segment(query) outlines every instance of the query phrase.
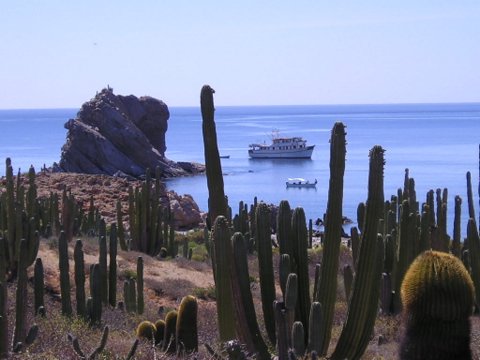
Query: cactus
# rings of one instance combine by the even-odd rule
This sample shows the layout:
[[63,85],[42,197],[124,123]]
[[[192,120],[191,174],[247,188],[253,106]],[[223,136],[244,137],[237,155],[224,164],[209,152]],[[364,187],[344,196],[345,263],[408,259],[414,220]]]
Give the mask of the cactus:
[[128,248],[125,237],[125,231],[123,223],[122,210],[121,200],[117,200],[116,206],[117,224],[117,234],[119,243],[121,250],[126,251],[128,250]]
[[283,299],[285,302],[285,296],[287,280],[290,273],[292,272],[290,258],[289,254],[281,254],[279,264],[279,277],[280,287],[283,295]]
[[28,254],[27,241],[23,238],[20,242],[20,248],[18,266],[18,276],[16,294],[16,308],[15,325],[13,341],[14,346],[19,343],[23,344],[27,334],[26,328],[27,284],[28,279],[27,272],[27,258]]
[[257,207],[255,217],[256,236],[255,239],[257,246],[259,269],[261,295],[264,320],[268,336],[272,344],[276,343],[275,334],[275,324],[274,313],[272,305],[275,298],[275,289],[272,256],[271,234],[270,219],[270,212],[268,206],[261,202]]
[[196,298],[190,295],[187,295],[182,300],[178,312],[176,324],[176,345],[177,351],[194,352],[198,352],[197,316],[198,306]]
[[117,283],[117,263],[116,259],[117,253],[117,228],[115,223],[112,223],[110,228],[109,247],[109,257],[108,286],[109,284],[108,295],[109,303],[112,307],[116,307]]
[[140,255],[137,259],[137,313],[139,314],[143,314],[144,310],[144,275],[143,277],[144,270],[144,266],[143,259]]
[[467,224],[467,238],[469,250],[469,263],[471,270],[471,275],[475,288],[475,297],[477,306],[480,306],[480,243],[480,239],[478,229],[475,222],[475,218],[470,218]]
[[91,293],[91,307],[89,310],[90,323],[94,325],[98,325],[101,321],[102,313],[102,297],[101,288],[102,284],[101,277],[101,272],[99,264],[94,264],[91,268],[90,280],[91,284],[90,283]]
[[453,254],[459,258],[461,257],[461,207],[462,201],[461,197],[457,195],[456,197],[455,195],[455,207],[454,224],[453,233],[452,250],[452,254]]
[[383,267],[383,257],[384,251],[383,238],[378,233],[378,223],[384,212],[383,172],[384,162],[384,150],[379,146],[374,146],[370,152],[370,159],[367,203],[358,264],[349,304],[347,319],[331,359],[357,359],[361,357],[367,347],[374,325],[378,308],[378,301],[380,293],[380,280]]
[[136,335],[138,338],[145,339],[151,341],[155,338],[155,335],[157,330],[155,326],[152,322],[146,320],[139,323],[139,324],[136,329]]
[[[108,339],[109,331],[109,327],[105,326],[103,330],[101,339],[100,340],[99,345],[95,348],[91,354],[87,355],[83,352],[81,348],[77,337],[70,333],[67,334],[67,339],[71,344],[74,351],[81,359],[86,359],[91,360],[96,359],[97,355],[99,355],[104,349],[107,343]],[[136,345],[132,355],[135,353]],[[132,349],[130,352],[132,353]]]
[[61,294],[62,310],[62,314],[66,316],[71,316],[72,314],[71,298],[70,293],[70,282],[69,269],[68,248],[68,244],[66,234],[64,231],[61,231],[58,242],[59,242],[59,262],[60,280]]
[[0,237],[0,358],[4,358],[8,357],[8,323],[7,312],[8,306],[7,287],[5,282],[6,260],[5,251],[6,253],[6,242],[4,238]]
[[35,262],[34,271],[34,312],[37,316],[39,307],[45,307],[44,300],[44,289],[45,291],[44,282],[44,271],[43,264],[41,258],[37,258]]
[[251,292],[248,268],[247,255],[247,251],[244,239],[242,234],[238,232],[233,235],[231,240],[232,244],[233,257],[232,278],[232,288],[236,322],[236,331],[241,342],[245,344],[251,353],[257,353],[260,359],[269,357],[268,349],[264,341],[258,326],[255,309]]
[[292,247],[289,240],[290,235],[291,231],[291,220],[292,212],[288,201],[282,200],[279,205],[277,216],[277,241],[279,245],[280,254],[285,254],[292,255]]
[[322,309],[321,304],[317,302],[313,302],[311,306],[309,317],[308,348],[309,353],[314,351],[318,353],[320,350],[322,336],[321,332],[322,330],[321,326],[322,316]]
[[[100,287],[102,303],[104,304],[108,304],[108,284],[107,261],[107,247],[106,236],[104,232],[100,230],[99,243],[99,263],[100,277],[101,287]],[[102,218],[101,222],[104,224],[104,220]]]
[[303,322],[297,321],[293,323],[292,332],[292,345],[295,355],[299,357],[303,357],[304,354],[306,349],[305,344],[305,336],[304,327],[302,323]]
[[405,323],[405,333],[400,349],[400,359],[471,359],[470,342],[470,328],[469,317],[472,313],[474,292],[473,283],[467,271],[459,259],[452,255],[434,251],[425,251],[411,265],[403,280],[401,292],[405,315],[403,319]]
[[362,202],[358,204],[357,211],[357,222],[358,228],[360,231],[360,233],[362,233],[364,228],[365,214],[365,203]]
[[175,337],[176,331],[176,325],[178,314],[176,310],[171,310],[166,314],[165,321],[165,329],[164,336],[163,345],[162,349],[168,353],[175,353],[176,349],[176,341]]
[[214,118],[214,110],[215,112],[213,97],[214,90],[209,85],[204,85],[201,90],[200,99],[201,103],[202,123],[202,127],[204,147],[204,154],[208,189],[209,193],[208,202],[208,215],[211,223],[213,223],[219,215],[227,216],[227,207],[224,189],[224,184],[221,165],[218,148],[216,130]]
[[316,300],[322,304],[324,312],[324,327],[322,331],[323,336],[321,350],[320,354],[326,354],[330,341],[334,309],[336,299],[337,277],[341,239],[342,221],[343,181],[345,166],[346,147],[345,132],[345,126],[341,123],[335,123],[332,131],[330,143],[330,173],[325,231],[325,236],[323,252],[323,259],[320,271],[320,285],[317,285],[318,292]]
[[159,320],[157,320],[154,325],[155,325],[156,332],[155,333],[155,345],[159,345],[162,341],[163,343],[165,328],[165,321],[161,319]]
[[310,295],[310,289],[308,268],[307,233],[305,214],[302,208],[296,208],[293,213],[292,220],[291,234],[293,254],[293,267],[298,277],[298,288],[297,313],[297,318],[304,324],[305,338],[308,339],[308,318],[311,304]]
[[82,242],[79,238],[76,242],[74,249],[74,272],[75,276],[76,296],[76,306],[77,316],[85,318],[87,317],[86,301],[85,286],[85,280],[84,259],[83,246]]
[[220,340],[224,342],[235,338],[235,325],[231,287],[230,267],[232,250],[231,251],[230,231],[227,220],[224,216],[220,216],[215,219],[212,232],[212,237],[214,244],[215,274],[218,325]]

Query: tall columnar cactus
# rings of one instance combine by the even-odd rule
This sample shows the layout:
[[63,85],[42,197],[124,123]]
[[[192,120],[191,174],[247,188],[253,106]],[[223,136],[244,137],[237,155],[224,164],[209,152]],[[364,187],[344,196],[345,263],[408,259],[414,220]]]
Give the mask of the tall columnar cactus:
[[106,237],[107,236],[103,235],[99,237],[99,264],[101,284],[101,296],[103,304],[108,304],[108,288],[107,255],[107,246]]
[[283,300],[285,300],[286,285],[289,274],[292,272],[291,263],[289,254],[281,254],[279,264],[279,278],[280,286],[283,296]]
[[85,269],[84,260],[83,243],[79,238],[76,242],[74,249],[74,269],[76,292],[76,308],[77,316],[81,317],[85,319],[87,316],[86,302],[85,283]]
[[233,308],[233,302],[231,288],[231,271],[230,267],[232,250],[231,251],[230,231],[227,218],[220,216],[215,219],[212,232],[212,237],[214,244],[215,274],[216,296],[218,324],[220,340],[224,342],[235,338],[235,320]]
[[264,341],[259,328],[252,296],[250,288],[250,283],[247,258],[248,254],[242,233],[236,232],[231,239],[232,243],[233,260],[231,272],[232,280],[232,288],[236,322],[236,329],[239,340],[246,345],[250,352],[258,354],[259,359],[264,359],[269,358],[268,349]]
[[480,239],[478,229],[476,225],[475,219],[470,218],[467,225],[467,238],[469,250],[469,260],[471,271],[471,275],[475,288],[475,297],[477,306],[480,306],[480,243]]
[[13,174],[13,167],[12,169],[10,158],[6,158],[6,202],[7,224],[7,236],[6,236],[8,244],[7,260],[9,265],[8,267],[12,270],[15,270],[18,259],[18,247],[16,243],[16,236],[15,232],[16,228],[16,219],[15,196]]
[[137,259],[137,313],[139,314],[143,314],[144,310],[144,264],[143,259],[140,255]]
[[64,231],[62,231],[58,240],[59,246],[59,262],[60,280],[61,294],[62,310],[62,314],[66,316],[71,316],[72,314],[71,298],[70,293],[70,280],[69,271],[68,248],[68,244],[66,235]]
[[208,189],[209,193],[208,204],[209,219],[212,224],[219,215],[227,216],[227,206],[225,197],[223,176],[218,147],[216,129],[214,118],[214,110],[215,112],[213,97],[214,90],[209,85],[204,85],[201,90],[200,98],[202,118],[202,127],[204,147],[204,154]]
[[461,197],[457,195],[456,197],[455,195],[455,211],[454,220],[453,233],[452,248],[451,250],[454,255],[459,258],[461,257],[461,207],[462,201]]
[[365,215],[365,203],[361,202],[360,202],[357,207],[357,221],[358,229],[361,231],[359,232],[363,232],[364,227]]
[[121,250],[126,251],[128,250],[128,248],[125,237],[125,231],[123,223],[122,206],[121,201],[117,199],[116,208],[117,228],[117,234],[119,243]]
[[[44,294],[45,290],[44,281],[44,271],[43,264],[41,258],[37,258],[35,262],[34,271],[34,314],[36,315],[41,307],[45,308],[44,299]],[[43,315],[46,313],[42,311]]]
[[272,304],[275,299],[275,289],[273,268],[272,255],[271,229],[270,222],[270,211],[268,207],[265,203],[258,204],[255,216],[256,230],[256,234],[255,239],[257,246],[259,268],[260,284],[263,314],[268,337],[273,345],[276,341],[275,334],[275,318]]
[[473,219],[476,225],[476,220],[474,206],[473,196],[471,178],[471,173],[467,172],[466,176],[467,182],[467,194],[468,210],[469,218]]
[[330,340],[334,309],[336,299],[337,279],[337,275],[339,264],[339,256],[341,240],[342,222],[343,181],[345,166],[346,149],[345,130],[345,126],[339,122],[334,125],[331,136],[330,143],[330,173],[326,219],[324,246],[323,251],[323,259],[320,271],[320,285],[316,287],[318,288],[317,301],[321,303],[324,311],[324,327],[322,333],[323,336],[321,350],[321,354],[326,354]]
[[101,277],[101,272],[99,264],[94,264],[91,268],[91,274],[90,278],[91,284],[90,283],[91,293],[91,306],[89,315],[91,324],[96,325],[100,324],[102,316],[102,295],[101,288],[102,284]]
[[27,258],[28,254],[27,241],[23,238],[20,242],[20,249],[18,265],[18,276],[16,294],[16,308],[15,325],[13,341],[14,348],[19,343],[23,344],[27,335],[26,325],[27,287],[28,278],[27,271]]
[[292,247],[289,239],[291,231],[291,222],[292,212],[288,200],[282,200],[279,205],[277,216],[277,241],[279,245],[280,254],[287,254],[292,257]]
[[0,358],[4,358],[8,357],[8,321],[7,312],[8,308],[7,299],[8,301],[7,292],[7,288],[5,280],[6,267],[6,247],[7,245],[5,239],[0,236]]
[[117,253],[117,228],[115,223],[112,223],[110,231],[109,242],[109,269],[108,274],[109,280],[108,282],[109,286],[108,295],[109,299],[109,303],[112,307],[116,307],[117,279],[117,259],[116,261]]
[[137,306],[136,287],[136,283],[135,279],[131,278],[129,279],[124,281],[124,299],[125,307],[127,312],[137,312]]
[[184,351],[187,353],[198,351],[198,342],[197,319],[198,306],[196,298],[190,295],[183,298],[180,304],[177,317],[176,326],[176,345],[177,351]]
[[359,258],[350,300],[347,319],[331,359],[359,359],[363,354],[371,337],[378,309],[378,301],[380,293],[380,280],[383,267],[383,259],[384,253],[383,238],[378,233],[378,224],[384,213],[384,195],[383,184],[384,150],[379,146],[374,146],[370,152],[370,159],[368,189],[368,197],[366,209],[365,226],[362,236]]
[[308,339],[308,320],[311,304],[308,262],[308,239],[305,215],[303,208],[297,207],[294,211],[292,218],[291,237],[292,244],[294,269],[298,277],[298,290],[297,313],[297,320],[299,320],[303,323],[305,332],[305,338]]
[[428,251],[421,254],[411,265],[403,280],[401,291],[405,315],[403,319],[405,323],[405,331],[404,338],[400,347],[400,356],[401,360],[412,359],[471,359],[470,340],[470,328],[469,317],[472,313],[474,290],[472,281],[467,271],[459,259],[452,255],[441,252]]
[[314,351],[318,353],[320,350],[322,335],[321,333],[322,329],[321,325],[322,317],[322,308],[321,304],[317,302],[313,302],[311,306],[309,317],[308,346],[307,348],[310,353]]

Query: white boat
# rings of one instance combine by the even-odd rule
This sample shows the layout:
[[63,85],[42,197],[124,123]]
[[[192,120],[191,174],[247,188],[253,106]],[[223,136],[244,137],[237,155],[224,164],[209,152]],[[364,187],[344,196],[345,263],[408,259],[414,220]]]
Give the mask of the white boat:
[[286,180],[286,186],[288,187],[307,188],[312,188],[316,187],[317,181],[317,179],[316,178],[314,182],[311,182],[302,178],[289,178],[287,182]]
[[272,139],[272,144],[268,145],[264,144],[250,144],[248,152],[251,158],[277,158],[304,159],[311,158],[315,145],[306,145],[306,140],[300,137],[292,137],[288,138],[284,137],[276,137]]

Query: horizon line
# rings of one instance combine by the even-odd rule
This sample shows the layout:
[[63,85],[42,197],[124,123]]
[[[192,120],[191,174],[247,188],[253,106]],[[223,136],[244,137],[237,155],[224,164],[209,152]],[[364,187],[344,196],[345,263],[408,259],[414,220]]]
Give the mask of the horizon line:
[[[323,107],[338,106],[384,106],[407,105],[480,105],[480,100],[478,101],[438,102],[407,102],[375,103],[346,103],[324,104],[265,104],[247,105],[249,104],[241,105],[216,105],[215,108],[252,107],[282,107],[319,106]],[[65,110],[80,109],[81,107],[43,107],[21,108],[0,108],[0,111],[37,110]],[[167,103],[168,108],[200,108],[200,105],[168,105]]]

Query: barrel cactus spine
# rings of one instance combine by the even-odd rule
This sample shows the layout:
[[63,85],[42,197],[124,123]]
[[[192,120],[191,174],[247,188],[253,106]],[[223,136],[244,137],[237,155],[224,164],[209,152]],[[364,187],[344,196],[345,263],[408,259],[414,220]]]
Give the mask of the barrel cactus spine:
[[474,296],[474,290],[473,283],[467,271],[459,259],[450,254],[434,251],[426,251],[416,258],[409,268],[403,280],[401,291],[404,315],[403,319],[405,326],[404,338],[400,347],[400,359],[432,359],[436,358],[449,359],[471,359],[470,340],[470,328],[469,317],[472,313]]

